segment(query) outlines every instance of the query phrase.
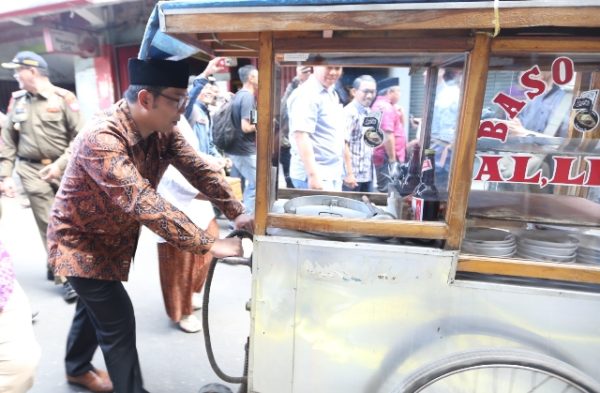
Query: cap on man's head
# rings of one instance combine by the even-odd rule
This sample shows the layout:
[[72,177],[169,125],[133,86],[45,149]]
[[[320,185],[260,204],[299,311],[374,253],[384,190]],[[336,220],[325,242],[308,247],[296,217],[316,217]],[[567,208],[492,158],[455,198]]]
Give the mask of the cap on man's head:
[[178,61],[174,61],[158,59],[153,59],[143,60],[135,58],[130,58],[128,62],[129,79],[131,85],[139,85],[163,87],[187,88],[189,75],[189,66],[184,60]]
[[3,68],[12,69],[25,66],[41,68],[42,69],[48,69],[48,65],[46,61],[39,55],[33,52],[29,51],[22,51],[17,53],[13,59],[9,62],[6,62],[1,64]]
[[400,85],[400,81],[398,77],[390,77],[377,82],[377,87],[379,92],[381,92],[388,89],[392,87],[395,87]]

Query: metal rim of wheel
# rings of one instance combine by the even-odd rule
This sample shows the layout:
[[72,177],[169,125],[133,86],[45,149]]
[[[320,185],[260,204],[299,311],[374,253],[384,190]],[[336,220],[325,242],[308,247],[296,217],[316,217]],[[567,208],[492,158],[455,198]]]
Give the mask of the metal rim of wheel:
[[[542,354],[524,350],[506,349],[486,349],[467,351],[455,354],[436,361],[422,368],[409,377],[398,392],[405,393],[421,393],[450,391],[455,392],[479,392],[468,388],[468,382],[480,383],[481,379],[489,378],[492,372],[492,381],[499,381],[506,387],[506,376],[511,374],[513,379],[508,381],[509,390],[497,390],[497,386],[486,386],[486,392],[501,393],[522,393],[551,392],[564,393],[568,392],[589,393],[600,393],[600,383],[585,374],[566,362]],[[520,383],[525,380],[526,375],[529,379],[526,389]],[[460,385],[460,390],[448,390],[453,386]],[[449,381],[455,385],[447,385]],[[477,389],[478,385],[470,387]],[[549,386],[554,387],[550,391]],[[516,379],[517,385],[513,384]]]

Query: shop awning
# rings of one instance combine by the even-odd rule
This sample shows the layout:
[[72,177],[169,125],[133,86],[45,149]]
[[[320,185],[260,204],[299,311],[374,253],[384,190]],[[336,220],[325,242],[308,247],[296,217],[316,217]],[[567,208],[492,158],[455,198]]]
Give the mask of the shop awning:
[[22,18],[26,19],[38,16],[55,14],[63,12],[72,11],[79,9],[84,9],[90,7],[97,7],[112,4],[121,3],[124,1],[116,0],[31,0],[9,1],[4,0],[0,6],[0,21],[12,20],[17,21]]

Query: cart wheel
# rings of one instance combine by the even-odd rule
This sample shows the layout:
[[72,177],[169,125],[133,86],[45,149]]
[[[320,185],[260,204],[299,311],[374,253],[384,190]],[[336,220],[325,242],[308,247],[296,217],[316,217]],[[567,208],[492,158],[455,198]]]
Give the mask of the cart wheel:
[[525,350],[505,349],[484,349],[458,353],[442,359],[424,367],[409,377],[403,385],[402,389],[393,391],[398,393],[479,392],[510,393],[559,392],[582,393],[600,393],[600,384],[596,381],[570,365],[555,358]]

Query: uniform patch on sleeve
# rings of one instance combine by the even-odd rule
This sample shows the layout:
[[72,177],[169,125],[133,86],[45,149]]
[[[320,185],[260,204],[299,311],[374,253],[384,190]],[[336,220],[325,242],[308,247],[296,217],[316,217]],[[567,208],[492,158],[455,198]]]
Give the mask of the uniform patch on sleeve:
[[81,109],[80,108],[78,101],[77,102],[76,100],[68,104],[69,107],[72,111],[77,112]]
[[70,91],[66,91],[63,97],[64,100],[67,105],[72,111],[76,112],[80,110],[80,107],[77,99],[75,95],[71,92]]

